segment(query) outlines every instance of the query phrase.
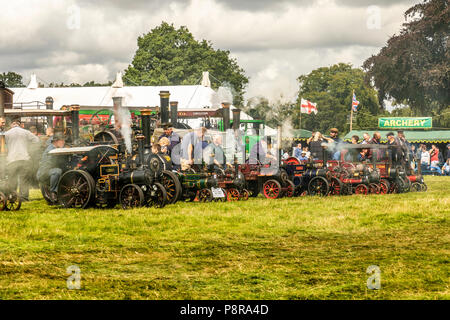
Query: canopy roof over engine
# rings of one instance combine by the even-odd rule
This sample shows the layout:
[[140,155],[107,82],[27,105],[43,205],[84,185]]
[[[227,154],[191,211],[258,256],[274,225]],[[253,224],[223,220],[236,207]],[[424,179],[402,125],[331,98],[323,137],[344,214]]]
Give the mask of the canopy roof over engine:
[[[403,130],[406,138],[410,143],[450,143],[450,130],[420,130],[422,131],[414,130]],[[362,139],[364,133],[368,133],[372,137],[374,132],[380,132],[381,136],[381,142],[387,142],[386,134],[390,132],[396,133],[396,131],[390,130],[379,130],[373,131],[353,130],[346,135],[343,139],[346,141],[350,141],[352,136],[355,135],[359,136],[360,139]]]

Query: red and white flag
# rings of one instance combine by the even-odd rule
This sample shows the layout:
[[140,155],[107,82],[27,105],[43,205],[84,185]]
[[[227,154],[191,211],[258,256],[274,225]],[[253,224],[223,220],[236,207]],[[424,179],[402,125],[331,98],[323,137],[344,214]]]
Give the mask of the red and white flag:
[[302,98],[301,101],[301,113],[305,113],[310,114],[313,112],[315,113],[313,114],[317,114],[317,105],[316,103],[312,103],[309,101]]

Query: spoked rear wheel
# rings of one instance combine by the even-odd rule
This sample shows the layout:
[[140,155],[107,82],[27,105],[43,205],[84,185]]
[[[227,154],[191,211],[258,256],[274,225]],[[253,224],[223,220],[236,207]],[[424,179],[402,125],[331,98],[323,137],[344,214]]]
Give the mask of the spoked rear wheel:
[[126,185],[121,189],[119,198],[120,204],[123,209],[126,209],[142,207],[144,203],[145,197],[144,199],[144,194],[142,190],[138,185],[134,184],[129,184],[127,185]]
[[151,206],[157,208],[163,208],[167,203],[167,194],[165,189],[163,185],[159,183],[156,183],[150,187],[148,191],[148,195],[147,206]]
[[94,192],[95,190],[95,183],[92,177],[88,172],[80,170],[70,170],[63,174],[59,182],[57,194],[58,194],[58,201],[66,208],[86,208],[93,200],[95,196]]

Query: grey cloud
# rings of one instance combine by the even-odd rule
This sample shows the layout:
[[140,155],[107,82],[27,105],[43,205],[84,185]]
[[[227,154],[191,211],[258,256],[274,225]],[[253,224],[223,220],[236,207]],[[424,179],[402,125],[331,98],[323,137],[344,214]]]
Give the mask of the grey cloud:
[[[157,26],[164,20],[170,23],[187,26],[197,39],[207,39],[212,41],[214,47],[229,50],[250,77],[250,94],[270,92],[276,93],[279,87],[292,90],[296,87],[296,77],[322,65],[340,62],[352,62],[358,66],[367,57],[376,52],[403,20],[402,12],[397,6],[396,11],[386,9],[383,13],[383,21],[391,21],[389,28],[377,31],[366,31],[364,7],[355,3],[370,3],[365,0],[360,1],[338,0],[346,8],[337,10],[324,5],[314,6],[314,1],[293,1],[287,0],[275,1],[263,0],[259,1],[215,0],[220,6],[209,2],[205,5],[201,0],[111,1],[102,0],[94,1],[83,0],[60,2],[55,0],[56,5],[43,1],[39,7],[29,10],[25,24],[15,17],[0,16],[0,20],[7,25],[8,32],[0,34],[0,72],[15,71],[27,77],[32,72],[37,72],[38,76],[48,82],[83,83],[90,80],[105,82],[114,78],[115,72],[126,68],[135,53],[137,37]],[[75,3],[81,8],[81,29],[70,31],[67,27],[67,7]],[[305,12],[308,7],[308,15],[304,20],[299,17]],[[385,6],[389,1],[378,1],[378,5]],[[398,0],[394,3],[406,3],[407,1]],[[17,12],[17,18],[23,15]]]
[[395,5],[401,4],[402,5],[408,5],[412,6],[415,4],[421,2],[418,0],[335,0],[336,4],[351,7],[367,7],[371,6],[388,7]]
[[152,1],[144,0],[93,0],[79,0],[75,3],[81,7],[85,7],[86,8],[90,7],[99,8],[106,8],[104,9],[112,8],[119,9],[125,11],[136,11],[149,10],[148,13],[150,14],[154,11],[162,8],[168,7],[172,3],[187,5],[191,0],[173,0],[169,1],[165,0],[150,0]]

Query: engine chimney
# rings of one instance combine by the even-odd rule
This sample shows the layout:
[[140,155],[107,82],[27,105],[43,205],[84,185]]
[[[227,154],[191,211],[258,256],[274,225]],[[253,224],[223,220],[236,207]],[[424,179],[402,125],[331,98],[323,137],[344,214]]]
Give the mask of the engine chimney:
[[[47,97],[45,101],[47,111],[48,110],[53,110],[53,104],[54,102],[53,98],[49,96],[50,97]],[[53,128],[53,118],[52,116],[48,116],[47,119],[47,125],[49,128]]]
[[170,108],[171,122],[173,127],[175,128],[177,127],[178,117],[178,102],[176,101],[171,101],[170,104]]
[[152,136],[151,127],[151,110],[149,109],[141,109],[140,111],[141,117],[142,129],[142,133],[145,139],[144,142],[144,146],[148,148],[150,147],[151,143],[151,134]]
[[160,91],[160,98],[161,116],[160,121],[161,119],[161,126],[169,121],[169,109],[168,111],[169,106],[169,102],[170,92],[168,91]]
[[146,140],[146,137],[143,135],[140,134],[136,136],[137,144],[138,142],[138,147],[139,161],[137,165],[139,166],[139,167],[143,165],[144,159],[144,140]]
[[232,105],[228,102],[222,102],[222,108],[223,126],[223,130],[225,131],[229,129],[230,127],[230,105]]
[[240,125],[240,116],[241,110],[239,109],[234,109],[232,110],[233,116],[233,128],[234,130],[238,130]]

